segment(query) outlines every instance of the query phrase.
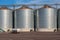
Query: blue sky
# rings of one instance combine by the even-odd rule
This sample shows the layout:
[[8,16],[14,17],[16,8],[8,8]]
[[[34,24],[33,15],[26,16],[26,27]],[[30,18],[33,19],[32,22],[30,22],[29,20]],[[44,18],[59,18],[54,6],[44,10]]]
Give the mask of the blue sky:
[[[0,0],[0,5],[6,5],[17,4],[52,4],[59,3],[60,5],[60,0]],[[40,6],[36,7],[36,8],[40,8]],[[33,6],[30,7],[34,8]],[[55,7],[57,6],[52,6]],[[60,9],[60,6],[58,6],[59,7]],[[12,7],[11,6],[11,8],[12,8]]]
[[0,0],[0,5],[6,5],[17,4],[49,4],[60,3],[60,0]]

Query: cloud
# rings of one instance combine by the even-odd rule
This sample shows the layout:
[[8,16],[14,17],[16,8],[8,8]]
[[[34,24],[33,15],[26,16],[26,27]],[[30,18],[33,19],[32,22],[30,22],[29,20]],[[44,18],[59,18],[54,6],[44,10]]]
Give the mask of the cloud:
[[60,3],[60,0],[0,0],[0,4],[49,4]]
[[48,4],[51,4],[56,3],[56,0],[51,1],[53,0],[35,0],[37,1],[32,1],[28,3],[31,4],[46,4],[44,3]]
[[59,0],[27,0],[23,1],[25,0],[19,0],[21,1],[17,0],[16,4],[52,4],[60,2]]

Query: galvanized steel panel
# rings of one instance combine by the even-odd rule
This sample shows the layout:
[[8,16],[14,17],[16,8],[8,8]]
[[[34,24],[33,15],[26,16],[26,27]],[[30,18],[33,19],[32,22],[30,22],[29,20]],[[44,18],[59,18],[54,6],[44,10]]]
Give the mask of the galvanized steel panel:
[[58,9],[58,16],[57,14],[58,18],[58,28],[60,28],[60,9]]
[[0,10],[0,28],[4,29],[3,28],[5,29],[6,28],[12,28],[12,24],[13,26],[12,21],[12,11],[11,10],[7,10],[3,9],[5,10]]
[[16,10],[16,24],[15,28],[21,28],[19,29],[30,28],[34,28],[34,17],[33,10],[31,9],[18,9],[20,10]]
[[39,21],[39,28],[46,28],[50,29],[53,28],[57,28],[57,10],[53,8],[42,8],[38,9]]

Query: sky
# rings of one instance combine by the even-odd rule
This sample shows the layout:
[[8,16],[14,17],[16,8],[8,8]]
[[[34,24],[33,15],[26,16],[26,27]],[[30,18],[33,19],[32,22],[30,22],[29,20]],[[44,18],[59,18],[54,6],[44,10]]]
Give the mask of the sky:
[[17,0],[16,3],[17,4],[22,4],[20,3],[25,4],[50,4],[59,3],[60,1],[60,0],[25,0],[27,1],[21,0]]
[[60,0],[0,0],[0,5],[7,5],[18,4],[54,4],[59,3],[60,5]]
[[60,1],[60,0],[0,0],[0,5],[6,5],[17,4],[50,4],[59,3]]

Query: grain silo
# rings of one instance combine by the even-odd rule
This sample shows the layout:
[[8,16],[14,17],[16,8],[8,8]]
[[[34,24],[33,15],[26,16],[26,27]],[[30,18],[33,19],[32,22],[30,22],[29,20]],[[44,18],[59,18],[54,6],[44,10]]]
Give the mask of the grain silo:
[[1,7],[0,10],[0,28],[5,31],[8,31],[8,29],[11,29],[13,24],[12,21],[12,10],[11,10],[6,7]]
[[57,9],[55,8],[53,8],[47,5],[43,5],[45,6],[36,10],[35,9],[36,19],[37,17],[36,22],[37,27],[36,25],[37,28],[37,31],[43,31],[41,32],[46,31],[56,31],[57,29]]
[[34,29],[34,16],[33,9],[30,8],[26,6],[22,6],[22,7],[16,10],[15,17],[16,17],[15,24],[16,24],[15,27],[16,29],[20,29],[20,31],[33,31]]

